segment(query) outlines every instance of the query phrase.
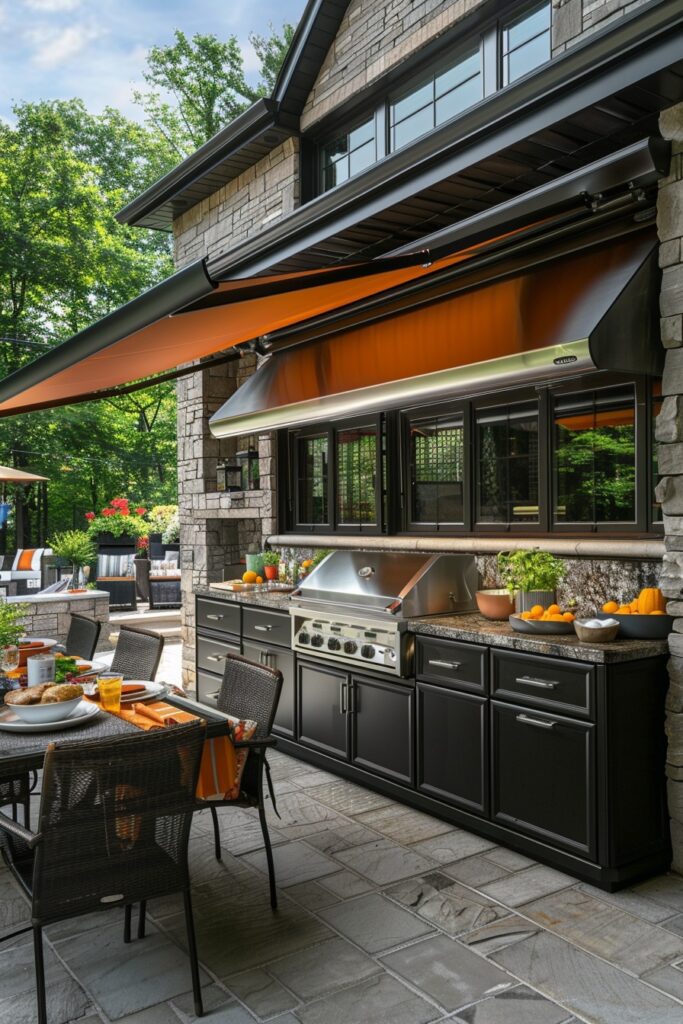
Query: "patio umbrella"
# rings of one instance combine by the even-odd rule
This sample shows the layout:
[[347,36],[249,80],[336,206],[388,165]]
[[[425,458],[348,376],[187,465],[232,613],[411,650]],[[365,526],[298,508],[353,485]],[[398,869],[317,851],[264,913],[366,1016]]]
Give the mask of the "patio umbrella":
[[47,480],[48,478],[43,476],[25,472],[11,467],[0,466],[0,483],[26,484]]

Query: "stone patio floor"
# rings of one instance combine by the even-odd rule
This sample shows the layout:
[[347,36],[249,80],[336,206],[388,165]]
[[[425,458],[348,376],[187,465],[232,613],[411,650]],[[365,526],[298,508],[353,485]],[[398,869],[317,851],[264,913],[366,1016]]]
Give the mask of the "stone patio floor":
[[[612,896],[476,836],[276,752],[271,756],[281,819],[270,813],[280,894],[280,910],[271,912],[258,819],[249,811],[221,809],[223,862],[214,860],[209,812],[196,815],[190,844],[199,955],[202,962],[206,1019],[215,1024],[249,1024],[255,1020],[292,1024],[423,1024],[437,1020],[474,1024],[681,1024],[683,1020],[683,877],[665,875]],[[152,902],[148,937],[123,945],[122,914],[118,910],[66,922],[47,929],[46,960],[50,1023],[176,1024],[194,1020],[180,902],[176,897]],[[1,946],[0,1023],[31,1024],[36,1020],[32,946],[30,934]],[[5,868],[0,871],[0,927],[6,931],[27,917],[26,904]]]

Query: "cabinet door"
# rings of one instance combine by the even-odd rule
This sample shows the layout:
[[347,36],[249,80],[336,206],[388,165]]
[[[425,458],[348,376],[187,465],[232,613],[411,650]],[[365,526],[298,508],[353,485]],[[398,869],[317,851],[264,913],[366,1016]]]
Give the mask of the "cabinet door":
[[220,691],[222,680],[221,676],[214,675],[205,671],[199,670],[197,673],[197,701],[210,707],[216,708],[218,695]]
[[298,741],[303,744],[339,758],[348,759],[348,722],[349,678],[347,673],[324,666],[299,660],[297,666]]
[[588,723],[492,701],[492,762],[493,768],[492,819],[517,830],[527,832],[552,844],[595,859],[596,847],[595,807],[596,799],[594,726]]
[[417,788],[430,795],[475,813],[488,814],[488,740],[487,701],[483,698],[444,687],[417,683],[418,760]]
[[387,776],[397,781],[413,785],[413,722],[414,692],[412,686],[394,684],[380,680],[360,679],[353,677],[349,713],[351,720],[351,760],[355,765]]
[[284,736],[293,738],[295,729],[295,694],[294,671],[294,656],[292,652],[279,648],[244,641],[243,646],[243,656],[249,660],[281,671],[283,678],[283,684],[273,726],[273,733]]

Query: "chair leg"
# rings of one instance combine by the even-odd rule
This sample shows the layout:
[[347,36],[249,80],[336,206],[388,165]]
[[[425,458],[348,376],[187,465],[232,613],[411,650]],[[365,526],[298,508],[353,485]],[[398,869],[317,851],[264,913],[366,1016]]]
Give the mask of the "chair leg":
[[270,899],[272,910],[277,910],[277,893],[276,888],[274,863],[265,810],[264,806],[261,802],[259,805],[259,816],[263,837],[268,867],[270,891]]
[[137,936],[139,940],[145,937],[146,911],[146,900],[141,900],[139,914]]
[[129,904],[125,906],[124,931],[124,943],[130,943],[131,939],[131,928],[132,906]]
[[213,821],[215,852],[216,859],[220,861],[222,858],[222,854],[220,842],[220,827],[216,808],[212,805],[210,808]]
[[34,936],[34,954],[36,981],[37,1007],[38,1013],[37,1024],[47,1024],[46,993],[45,984],[42,929],[40,926],[34,926],[33,932]]
[[193,917],[190,891],[188,889],[183,892],[184,900],[186,927],[193,988],[195,1016],[199,1017],[203,1016],[203,1008],[197,951]]

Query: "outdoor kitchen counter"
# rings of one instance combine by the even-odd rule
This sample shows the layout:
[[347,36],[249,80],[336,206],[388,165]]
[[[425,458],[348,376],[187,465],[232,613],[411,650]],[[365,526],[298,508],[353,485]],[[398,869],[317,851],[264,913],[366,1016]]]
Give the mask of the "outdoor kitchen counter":
[[408,620],[408,628],[411,633],[447,639],[486,644],[534,654],[547,655],[597,663],[611,663],[631,661],[664,655],[668,652],[667,641],[618,639],[610,643],[592,644],[580,642],[575,634],[536,636],[515,632],[507,622],[496,622],[488,620],[478,614],[461,614],[446,616],[433,616]]
[[283,592],[260,592],[256,591],[234,592],[221,589],[208,585],[206,586],[196,586],[193,591],[196,596],[225,601],[229,603],[259,607],[288,612],[289,608],[289,593]]

